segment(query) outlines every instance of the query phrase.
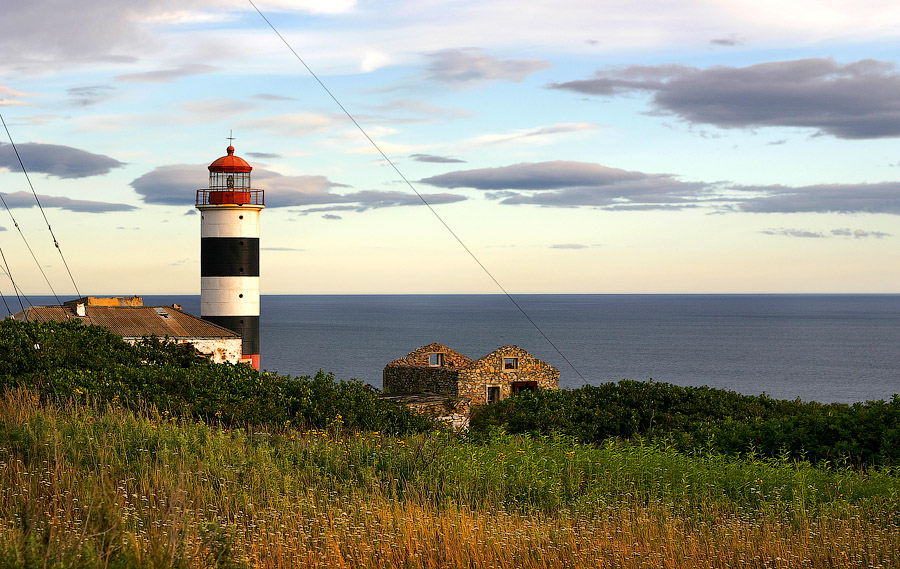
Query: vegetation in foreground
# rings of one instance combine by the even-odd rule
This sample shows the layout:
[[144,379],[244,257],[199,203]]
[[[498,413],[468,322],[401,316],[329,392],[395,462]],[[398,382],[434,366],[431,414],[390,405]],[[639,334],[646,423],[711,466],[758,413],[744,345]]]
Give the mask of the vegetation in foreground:
[[[211,365],[189,350],[152,340],[133,348],[102,329],[71,324],[4,323],[0,331],[0,567],[360,567],[723,567],[900,567],[900,472],[886,460],[879,466],[865,466],[866,461],[809,462],[791,457],[791,448],[774,458],[744,447],[724,454],[713,444],[683,446],[696,418],[730,400],[735,405],[726,417],[737,427],[746,400],[726,395],[709,408],[697,404],[696,392],[680,398],[673,386],[648,385],[657,397],[674,397],[664,409],[657,400],[630,407],[629,382],[588,394],[581,416],[565,406],[539,406],[559,399],[540,392],[485,411],[470,435],[453,434],[369,392],[357,382],[336,382],[325,373],[305,379],[255,372],[246,366]],[[546,424],[516,423],[530,404]],[[601,416],[603,396],[622,399]],[[663,436],[656,433],[661,408],[667,414]],[[633,430],[602,431],[617,421]],[[879,436],[895,425],[888,414]],[[712,417],[704,428],[722,428]],[[549,424],[556,431],[539,435]]]
[[849,404],[778,400],[765,396],[749,396],[710,387],[683,387],[664,383],[625,380],[571,390],[527,392],[482,409],[472,418],[473,431],[488,431],[499,426],[512,433],[543,435],[555,432],[564,433],[581,441],[600,444],[611,438],[652,440],[688,453],[709,452],[739,456],[808,460],[817,464],[900,465],[900,396],[895,395],[891,400]]
[[891,469],[822,468],[789,460],[744,460],[716,455],[692,458],[667,448],[629,443],[582,445],[564,437],[530,438],[499,433],[487,444],[442,432],[399,437],[344,429],[338,417],[325,430],[236,430],[148,410],[138,413],[115,404],[43,403],[32,391],[8,390],[0,401],[0,566],[7,567],[615,567],[898,567],[900,561],[900,473]]
[[347,428],[377,430],[398,434],[427,431],[434,427],[433,422],[412,412],[406,407],[381,398],[358,381],[335,381],[332,375],[320,371],[314,376],[297,377],[257,371],[246,365],[216,364],[199,355],[192,347],[150,338],[135,346],[127,344],[122,338],[99,326],[82,326],[76,321],[43,323],[2,320],[0,324],[0,388],[28,387],[46,399],[58,401],[71,398],[119,403],[133,409],[151,405],[176,415],[234,425],[254,425],[272,427],[321,428],[340,415]]

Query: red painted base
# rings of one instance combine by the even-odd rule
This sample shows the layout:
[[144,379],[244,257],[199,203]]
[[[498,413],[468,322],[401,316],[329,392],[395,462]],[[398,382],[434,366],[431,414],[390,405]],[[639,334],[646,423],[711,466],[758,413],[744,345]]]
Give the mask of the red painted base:
[[245,355],[247,354],[241,356],[242,363],[248,363],[256,370],[260,370],[260,358],[259,354]]

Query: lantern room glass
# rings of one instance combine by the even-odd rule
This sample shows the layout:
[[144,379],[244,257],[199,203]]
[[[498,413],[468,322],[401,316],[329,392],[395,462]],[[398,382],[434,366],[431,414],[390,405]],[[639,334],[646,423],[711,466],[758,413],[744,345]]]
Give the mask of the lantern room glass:
[[209,183],[209,189],[214,190],[246,190],[250,189],[250,172],[210,172]]

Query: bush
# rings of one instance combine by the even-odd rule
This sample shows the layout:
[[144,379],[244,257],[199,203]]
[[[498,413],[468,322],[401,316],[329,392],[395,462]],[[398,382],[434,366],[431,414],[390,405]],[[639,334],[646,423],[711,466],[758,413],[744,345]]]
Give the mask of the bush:
[[730,391],[701,387],[682,387],[664,383],[624,380],[620,382],[563,391],[526,392],[478,410],[471,419],[471,430],[484,433],[502,426],[511,433],[565,433],[587,443],[599,443],[610,438],[659,440],[682,451],[709,451],[734,455],[755,455],[767,457],[787,457],[815,461],[850,462],[857,465],[900,465],[900,398],[896,394],[892,400],[848,404],[774,400],[766,396],[746,396]]
[[381,399],[357,381],[339,381],[320,370],[315,376],[294,377],[255,370],[244,364],[214,364],[190,346],[150,337],[133,346],[100,326],[82,326],[78,321],[43,323],[0,320],[0,387],[30,387],[45,396],[61,400],[77,398],[119,402],[134,407],[149,405],[171,412],[234,425],[247,424],[317,428],[338,425],[343,428],[380,430],[392,433],[421,432],[435,427],[433,422],[412,412],[405,406]]

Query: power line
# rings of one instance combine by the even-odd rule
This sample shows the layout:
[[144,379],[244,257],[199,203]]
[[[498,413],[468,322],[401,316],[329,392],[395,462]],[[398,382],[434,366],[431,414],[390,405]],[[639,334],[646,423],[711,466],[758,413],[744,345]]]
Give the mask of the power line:
[[[58,304],[62,304],[57,294],[39,261],[37,259],[35,254],[17,221],[13,215],[10,208],[3,197],[3,193],[0,193],[0,201],[6,209],[15,227],[22,238],[25,245],[38,268],[46,283]],[[7,273],[9,273],[8,268],[7,264]]]
[[[5,255],[0,247],[0,259],[2,259],[3,269],[6,274],[9,278],[13,286],[13,290],[16,295],[23,313],[23,317],[27,320],[27,316],[24,305],[21,298],[25,298],[29,305],[33,304],[27,299],[18,287],[13,279],[9,265],[6,260]],[[12,316],[12,312],[6,302],[5,296],[3,297],[3,301],[8,313]]]
[[[3,117],[0,114],[0,119],[6,132],[18,161],[23,172],[48,229],[53,241],[55,247],[58,251],[64,266],[75,289],[78,298],[82,298],[74,278],[57,239],[53,231],[49,221],[45,213],[23,162]],[[61,304],[56,294],[51,285],[51,290],[56,298],[57,302]],[[12,217],[11,210],[9,215]],[[17,229],[19,224],[16,224]],[[4,200],[4,206],[6,205]],[[43,269],[41,271],[43,275]]]
[[247,0],[250,4],[328,95],[404,182],[415,194],[485,273],[531,324],[583,381],[587,381],[580,372],[502,285],[455,232],[419,192],[394,163],[351,114],[276,28],[252,0]]

